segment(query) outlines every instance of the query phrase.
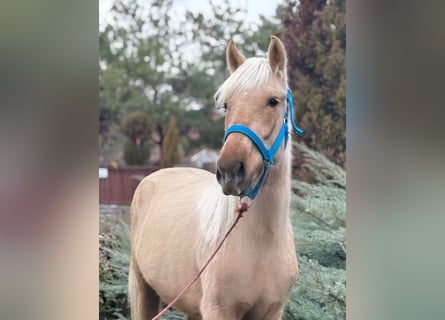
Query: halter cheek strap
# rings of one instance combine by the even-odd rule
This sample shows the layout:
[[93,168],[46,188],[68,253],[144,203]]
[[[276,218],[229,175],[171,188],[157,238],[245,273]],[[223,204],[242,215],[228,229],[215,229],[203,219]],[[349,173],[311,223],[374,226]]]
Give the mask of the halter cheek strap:
[[291,90],[288,87],[287,96],[287,106],[283,121],[283,124],[279,133],[275,141],[272,145],[270,149],[266,147],[261,139],[255,132],[245,125],[239,124],[235,124],[231,126],[226,130],[224,138],[224,143],[230,134],[235,132],[243,134],[249,138],[256,146],[262,155],[264,163],[264,170],[257,184],[248,190],[245,194],[240,194],[241,199],[246,196],[253,200],[256,196],[264,182],[270,166],[274,163],[274,158],[282,143],[283,139],[285,140],[284,147],[286,149],[289,135],[287,122],[289,113],[293,130],[299,135],[303,135],[303,131],[297,126],[294,120],[293,109],[293,102]]

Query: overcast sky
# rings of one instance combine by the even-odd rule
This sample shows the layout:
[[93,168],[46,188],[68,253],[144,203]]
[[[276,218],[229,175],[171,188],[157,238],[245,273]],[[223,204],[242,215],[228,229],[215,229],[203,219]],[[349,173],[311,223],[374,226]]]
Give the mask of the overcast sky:
[[[230,2],[242,7],[247,8],[247,19],[251,21],[257,21],[260,14],[267,16],[271,16],[275,14],[275,10],[278,4],[283,2],[279,0],[231,0]],[[210,6],[208,1],[196,0],[174,0],[174,5],[175,9],[180,10],[184,13],[187,9],[191,9],[193,11],[203,11],[210,10]]]
[[[254,22],[258,21],[259,15],[272,16],[275,14],[275,10],[278,4],[284,2],[281,0],[230,0],[230,2],[247,9],[247,20]],[[174,0],[173,8],[181,17],[188,9],[194,12],[202,12],[204,13],[210,11],[210,6],[208,1],[198,0]],[[108,13],[114,0],[99,0],[99,19],[100,27],[103,27],[109,20],[109,15]],[[215,0],[217,3],[219,0]]]

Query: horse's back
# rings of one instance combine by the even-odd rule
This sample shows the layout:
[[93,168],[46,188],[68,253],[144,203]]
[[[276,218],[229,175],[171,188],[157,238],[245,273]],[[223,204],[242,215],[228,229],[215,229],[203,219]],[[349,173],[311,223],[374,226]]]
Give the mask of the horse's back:
[[209,183],[215,179],[213,175],[207,171],[194,168],[166,168],[154,172],[143,179],[138,186],[135,192],[132,205],[133,205],[136,200],[138,206],[139,204],[144,202],[157,200],[159,196],[161,196],[167,192],[170,197],[174,195],[176,200],[177,199],[184,197],[183,192],[195,187],[200,187]]
[[[198,236],[199,214],[197,206],[202,195],[215,178],[212,174],[204,170],[189,168],[170,168],[157,171],[143,179],[136,190],[132,204],[131,232],[132,236],[132,253],[145,279],[160,295],[163,300],[168,301],[174,297],[198,269],[196,254],[196,249],[198,245]],[[201,295],[200,286],[195,286],[194,290],[189,293],[183,302],[183,309],[196,307]]]
[[[193,168],[168,168],[156,171],[143,179],[138,186],[135,192],[132,203],[132,228],[136,229],[138,224],[148,215],[153,219],[162,211],[162,215],[161,220],[171,218],[176,216],[180,221],[184,218],[190,218],[191,213],[190,208],[196,207],[196,204],[202,194],[215,178],[215,176],[204,170]],[[182,214],[183,209],[187,209],[189,212]]]

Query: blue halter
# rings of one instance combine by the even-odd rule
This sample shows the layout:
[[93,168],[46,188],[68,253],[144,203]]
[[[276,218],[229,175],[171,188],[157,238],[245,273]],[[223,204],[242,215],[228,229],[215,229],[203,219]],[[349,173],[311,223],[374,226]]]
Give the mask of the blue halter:
[[229,134],[236,132],[243,134],[249,138],[256,146],[262,155],[264,163],[264,168],[263,173],[256,185],[251,188],[245,193],[239,196],[242,197],[246,196],[253,200],[256,196],[264,182],[270,166],[274,163],[274,157],[281,145],[283,140],[285,139],[284,148],[286,148],[289,136],[288,127],[288,115],[290,114],[291,125],[293,129],[298,135],[302,135],[303,131],[296,124],[294,120],[292,92],[288,87],[287,94],[287,106],[282,127],[275,141],[272,145],[270,149],[266,147],[260,137],[252,130],[245,125],[235,124],[229,127],[225,132],[224,141],[225,142]]

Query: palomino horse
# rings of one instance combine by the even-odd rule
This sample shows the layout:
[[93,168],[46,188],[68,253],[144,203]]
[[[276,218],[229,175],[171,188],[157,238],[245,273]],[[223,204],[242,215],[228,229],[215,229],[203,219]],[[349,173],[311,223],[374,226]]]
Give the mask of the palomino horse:
[[234,209],[240,202],[239,197],[248,196],[255,199],[219,252],[198,281],[178,301],[175,307],[187,314],[190,319],[220,320],[227,319],[280,319],[291,289],[297,277],[298,269],[289,214],[290,196],[290,162],[291,156],[288,135],[287,122],[292,122],[292,99],[288,97],[285,47],[277,37],[272,35],[268,50],[268,58],[245,58],[231,40],[228,45],[226,53],[228,66],[231,74],[215,94],[216,106],[226,110],[225,126],[226,130],[225,142],[218,159],[216,176],[203,170],[188,168],[174,168],[157,171],[144,179],[135,192],[131,208],[131,258],[129,279],[132,320],[151,319],[159,312],[160,298],[168,303],[185,287],[203,265],[236,217]]

